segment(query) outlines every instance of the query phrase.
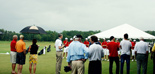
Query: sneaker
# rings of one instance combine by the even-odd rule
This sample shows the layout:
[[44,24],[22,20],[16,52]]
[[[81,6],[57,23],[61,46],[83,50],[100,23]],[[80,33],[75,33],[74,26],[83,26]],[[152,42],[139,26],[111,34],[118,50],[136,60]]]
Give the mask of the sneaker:
[[109,61],[109,60],[110,59],[106,60]]
[[104,59],[101,60],[104,61]]
[[137,61],[136,59],[135,61]]
[[67,57],[66,58],[67,60]]
[[105,60],[106,62],[106,59]]
[[64,60],[64,57],[63,58]]
[[133,59],[132,61],[134,61]]

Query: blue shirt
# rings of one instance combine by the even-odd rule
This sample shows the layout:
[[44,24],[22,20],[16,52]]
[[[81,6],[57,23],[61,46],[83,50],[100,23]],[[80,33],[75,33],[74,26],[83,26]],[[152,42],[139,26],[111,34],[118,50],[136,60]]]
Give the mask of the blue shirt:
[[84,44],[79,42],[80,41],[73,41],[69,46],[68,51],[67,62],[68,62],[81,59],[88,59],[88,49]]

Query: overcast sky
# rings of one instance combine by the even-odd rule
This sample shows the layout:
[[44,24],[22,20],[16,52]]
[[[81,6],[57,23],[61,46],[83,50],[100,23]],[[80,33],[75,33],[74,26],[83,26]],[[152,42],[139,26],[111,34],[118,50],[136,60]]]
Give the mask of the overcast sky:
[[103,31],[123,24],[126,23],[144,31],[149,30],[155,30],[155,0],[0,0],[0,28],[2,28],[6,30],[19,32],[21,29],[27,26],[35,24],[36,25],[41,27],[46,30],[48,30],[60,32],[64,30],[78,30],[82,31],[95,30],[99,30]]

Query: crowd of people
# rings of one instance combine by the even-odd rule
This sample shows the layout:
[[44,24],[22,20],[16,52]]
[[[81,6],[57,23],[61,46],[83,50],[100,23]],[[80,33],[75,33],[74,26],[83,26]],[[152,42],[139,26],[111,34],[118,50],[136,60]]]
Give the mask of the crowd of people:
[[[18,37],[19,36],[15,35],[14,34],[13,39],[10,44],[11,51],[10,54],[10,60],[12,64],[12,70],[11,74],[22,74],[23,65],[25,64],[26,54],[26,45],[24,41],[24,36],[22,35],[20,35],[20,39],[21,40],[17,41]],[[29,61],[29,70],[30,74],[32,74],[32,65],[33,67],[33,74],[35,74],[37,62],[37,57],[38,57],[37,53],[38,49],[39,46],[35,43],[37,43],[37,40],[35,39],[32,40],[32,45],[29,46],[28,52],[30,52]],[[16,64],[18,64],[17,66],[18,72],[19,73],[15,72]]]
[[[105,37],[101,43],[99,38],[95,36],[91,36],[89,39],[87,38],[86,37],[84,42],[82,42],[83,37],[80,35],[76,35],[68,41],[68,38],[65,38],[64,42],[63,40],[62,42],[63,36],[64,35],[60,34],[58,36],[58,39],[56,39],[54,47],[55,47],[56,51],[56,74],[61,74],[61,69],[62,61],[65,57],[67,59],[68,65],[71,71],[71,74],[84,74],[84,64],[88,58],[89,60],[88,74],[102,74],[102,61],[109,61],[109,74],[113,74],[113,62],[117,63],[116,64],[116,74],[123,74],[124,64],[125,63],[127,64],[126,68],[127,72],[127,74],[130,74],[130,54],[132,57],[132,61],[136,61],[137,63],[137,74],[140,74],[141,70],[141,66],[142,66],[143,74],[146,74],[147,72],[148,54],[149,49],[148,48],[148,44],[145,42],[143,37],[139,38],[139,42],[136,42],[136,40],[134,40],[128,39],[128,34],[124,34],[124,37],[121,42],[113,36],[112,36],[108,39],[111,39],[106,41]],[[20,35],[20,39],[18,42],[18,36],[14,34],[13,39],[10,44],[11,51],[10,54],[10,58],[12,65],[12,70],[11,74],[21,74],[22,72],[23,65],[25,64],[26,52],[26,45],[24,41],[24,36],[22,35]],[[35,74],[36,70],[37,60],[37,53],[38,49],[37,40],[35,39],[32,40],[32,45],[30,45],[28,51],[30,52],[29,61],[29,70],[30,74],[32,73],[32,65],[33,67],[33,74]],[[152,49],[151,60],[152,58],[154,63],[155,62],[155,58],[153,52],[155,52],[155,44]],[[17,65],[18,73],[15,72],[15,71],[16,63]],[[153,69],[155,69],[155,64],[153,64]],[[119,64],[119,62],[120,60],[121,64]],[[152,72],[155,73],[155,71]]]
[[[68,41],[66,37],[62,44],[62,40],[63,36],[62,34],[59,34],[59,38],[56,40],[55,45],[56,49],[56,53],[60,53],[58,54],[60,55],[57,54],[56,74],[60,74],[61,70],[61,65],[63,57],[60,54],[62,54],[64,48],[67,53],[66,58],[68,63],[68,67],[70,67],[72,71],[71,70],[71,74],[84,74],[84,64],[87,59],[89,59],[89,61],[88,74],[102,74],[102,60],[107,61],[109,61],[109,74],[113,74],[113,62],[117,63],[116,64],[116,74],[123,74],[124,64],[125,63],[127,64],[126,68],[127,72],[127,74],[130,74],[130,59],[132,56],[132,61],[136,61],[137,63],[137,74],[140,74],[141,70],[141,66],[142,66],[143,74],[145,74],[147,73],[148,53],[149,50],[148,45],[149,47],[148,43],[145,42],[143,37],[139,38],[139,42],[136,43],[136,40],[134,40],[128,39],[128,34],[124,34],[124,37],[121,42],[113,36],[112,36],[109,38],[110,40],[103,39],[103,42],[100,42],[99,38],[95,37],[97,36],[91,36],[88,41],[88,38],[85,39],[84,44],[82,41],[83,37],[80,35],[75,35],[73,38],[73,42],[71,39],[71,42],[67,44],[66,42]],[[155,47],[154,45],[152,52],[155,52]],[[120,64],[119,65],[119,60],[122,63]],[[152,56],[151,58],[153,58]],[[61,57],[61,61],[60,59]]]

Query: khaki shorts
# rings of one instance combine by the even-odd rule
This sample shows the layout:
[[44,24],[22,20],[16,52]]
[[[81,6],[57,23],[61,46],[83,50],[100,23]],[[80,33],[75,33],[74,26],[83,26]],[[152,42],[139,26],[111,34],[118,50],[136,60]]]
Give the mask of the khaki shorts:
[[12,63],[16,63],[16,58],[17,52],[15,52],[11,51],[10,54],[10,62]]

